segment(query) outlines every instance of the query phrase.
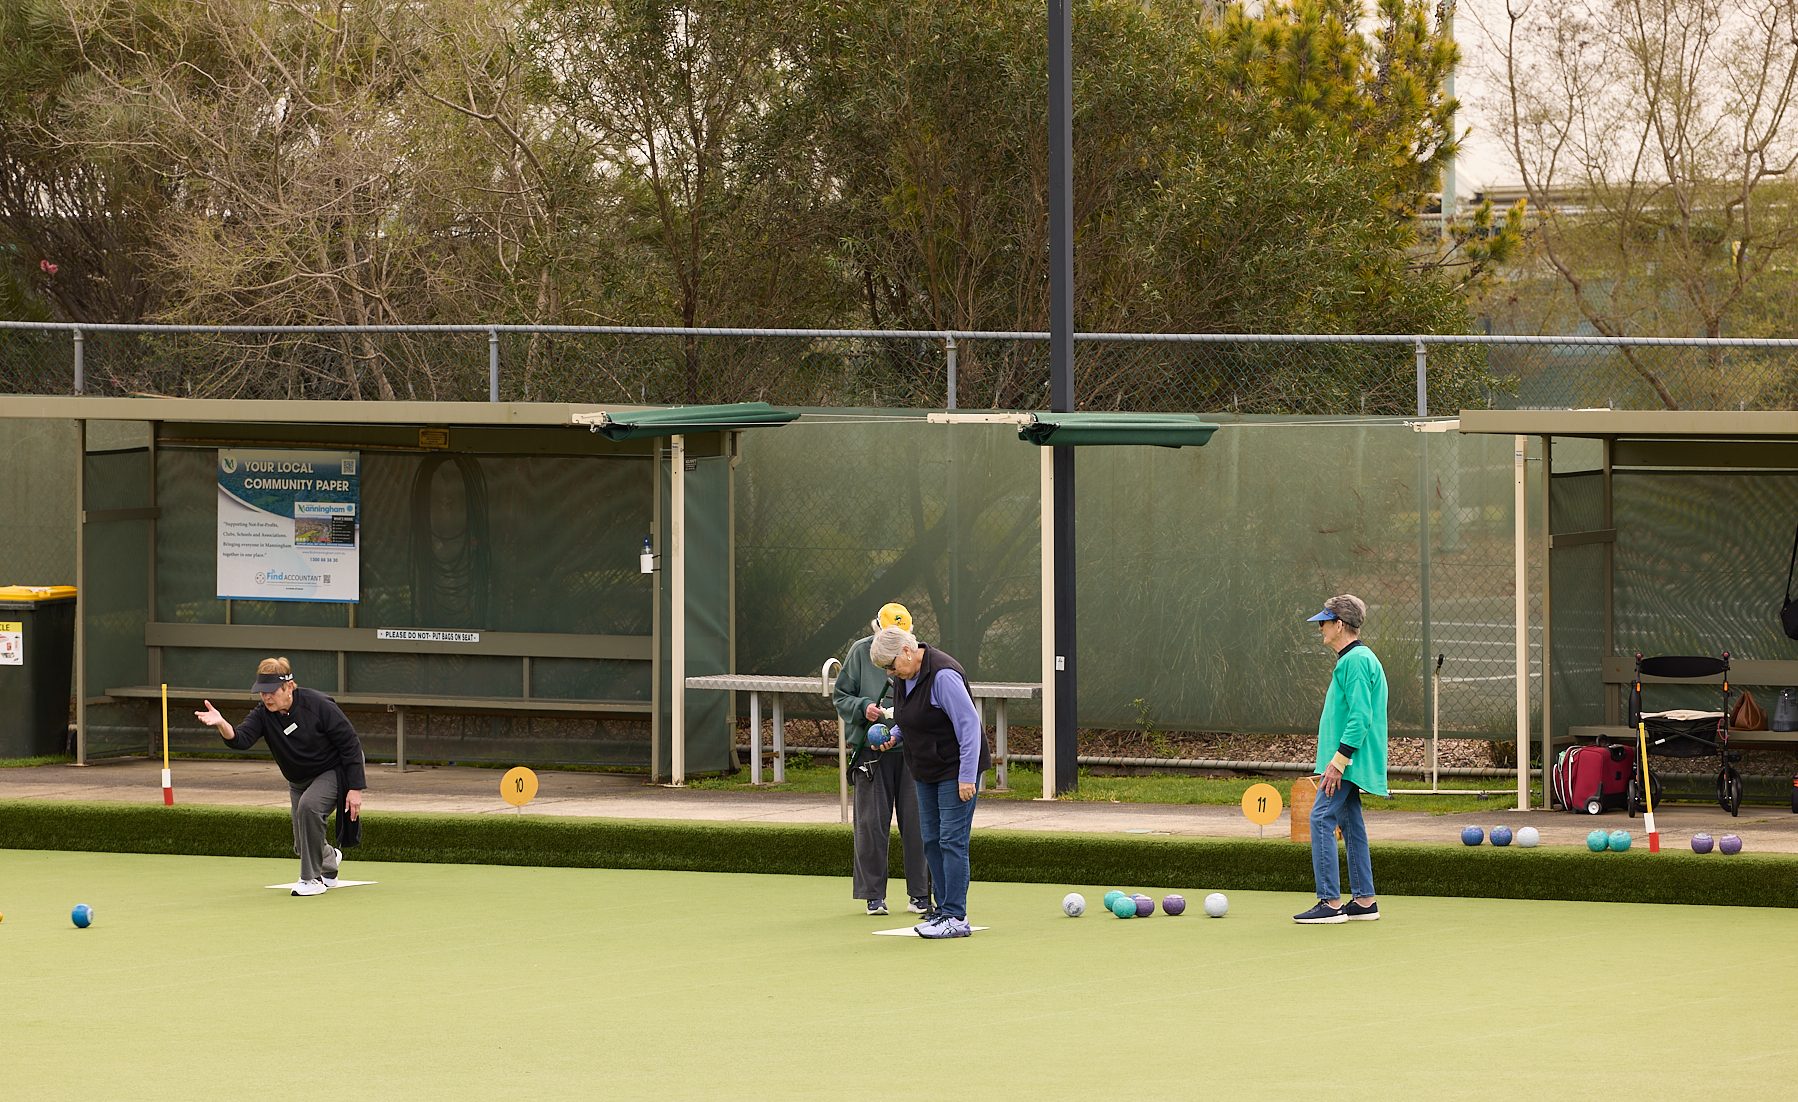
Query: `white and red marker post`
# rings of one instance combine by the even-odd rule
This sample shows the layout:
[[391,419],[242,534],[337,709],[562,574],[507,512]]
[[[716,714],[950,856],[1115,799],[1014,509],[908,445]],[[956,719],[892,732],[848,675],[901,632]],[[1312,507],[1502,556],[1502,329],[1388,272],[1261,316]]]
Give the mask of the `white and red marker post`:
[[161,688],[163,763],[161,779],[163,802],[165,806],[174,806],[174,797],[169,760],[168,739],[169,733],[167,683],[162,683]]

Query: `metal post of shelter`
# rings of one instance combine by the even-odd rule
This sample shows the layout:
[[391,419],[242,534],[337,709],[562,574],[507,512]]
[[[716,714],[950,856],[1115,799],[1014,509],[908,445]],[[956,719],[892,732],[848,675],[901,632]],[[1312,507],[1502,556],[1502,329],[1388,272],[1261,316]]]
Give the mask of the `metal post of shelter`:
[[1040,555],[1042,622],[1041,656],[1043,800],[1055,800],[1058,790],[1056,738],[1058,691],[1056,672],[1054,589],[1056,566],[1055,541],[1052,537],[1055,523],[1055,477],[1054,448],[1039,448],[1040,484]]
[[[75,765],[87,765],[87,704],[89,697],[86,660],[87,640],[85,605],[90,599],[86,570],[85,535],[86,517],[85,477],[87,445],[87,422],[84,418],[76,421],[76,468],[74,481],[75,559],[75,581],[78,599],[74,638],[74,675],[76,698],[76,726]],[[77,331],[77,362],[79,366],[79,331]]]
[[1527,555],[1527,540],[1526,465],[1528,437],[1517,434],[1514,438],[1513,470],[1514,544],[1515,698],[1516,746],[1518,754],[1518,810],[1528,810],[1529,686]]
[[677,434],[670,437],[671,486],[668,555],[671,577],[670,623],[671,654],[670,699],[671,785],[677,788],[685,784],[685,642],[686,597],[685,574],[685,443],[683,435]]

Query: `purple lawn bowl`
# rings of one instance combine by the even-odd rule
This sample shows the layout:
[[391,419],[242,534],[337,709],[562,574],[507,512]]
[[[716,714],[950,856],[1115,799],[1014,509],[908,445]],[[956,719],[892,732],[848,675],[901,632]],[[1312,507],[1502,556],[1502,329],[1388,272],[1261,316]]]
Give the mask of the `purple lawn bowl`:
[[1169,894],[1163,899],[1162,906],[1164,913],[1170,916],[1180,916],[1186,908],[1186,901],[1182,895],[1176,894]]
[[1149,917],[1154,913],[1155,903],[1151,898],[1144,896],[1135,896],[1136,910],[1138,918]]
[[1718,850],[1725,855],[1736,855],[1742,850],[1742,841],[1737,835],[1728,834],[1721,837],[1718,841]]
[[1697,833],[1692,836],[1690,844],[1693,851],[1698,854],[1707,854],[1712,851],[1714,844],[1714,838],[1707,833]]

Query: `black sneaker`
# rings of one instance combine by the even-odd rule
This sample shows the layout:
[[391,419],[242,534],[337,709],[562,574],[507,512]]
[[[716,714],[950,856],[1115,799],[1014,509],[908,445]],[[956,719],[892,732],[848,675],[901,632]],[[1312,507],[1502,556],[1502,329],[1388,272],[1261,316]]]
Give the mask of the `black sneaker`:
[[870,916],[886,916],[889,912],[886,903],[884,899],[873,899],[867,901],[866,913]]
[[1308,911],[1293,916],[1294,921],[1301,924],[1336,924],[1348,921],[1348,916],[1342,908],[1331,906],[1321,900]]
[[929,896],[910,897],[907,908],[910,913],[923,915],[932,913]]
[[1348,921],[1377,921],[1380,917],[1377,901],[1369,904],[1364,907],[1351,899],[1343,906],[1342,911]]

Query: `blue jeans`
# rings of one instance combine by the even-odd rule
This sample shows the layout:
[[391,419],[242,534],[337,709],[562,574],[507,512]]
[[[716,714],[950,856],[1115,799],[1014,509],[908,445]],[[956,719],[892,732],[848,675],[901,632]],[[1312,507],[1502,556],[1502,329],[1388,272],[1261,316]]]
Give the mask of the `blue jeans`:
[[958,780],[951,779],[939,782],[915,782],[920,815],[919,824],[935,897],[936,913],[966,920],[967,900],[970,878],[969,843],[973,816],[978,795],[964,802],[960,800]]
[[1340,898],[1338,851],[1335,838],[1336,831],[1340,826],[1347,855],[1350,885],[1353,897],[1366,898],[1375,896],[1371,858],[1358,787],[1344,779],[1333,796],[1326,796],[1320,786],[1310,814],[1311,848],[1316,890],[1319,899],[1332,902]]

